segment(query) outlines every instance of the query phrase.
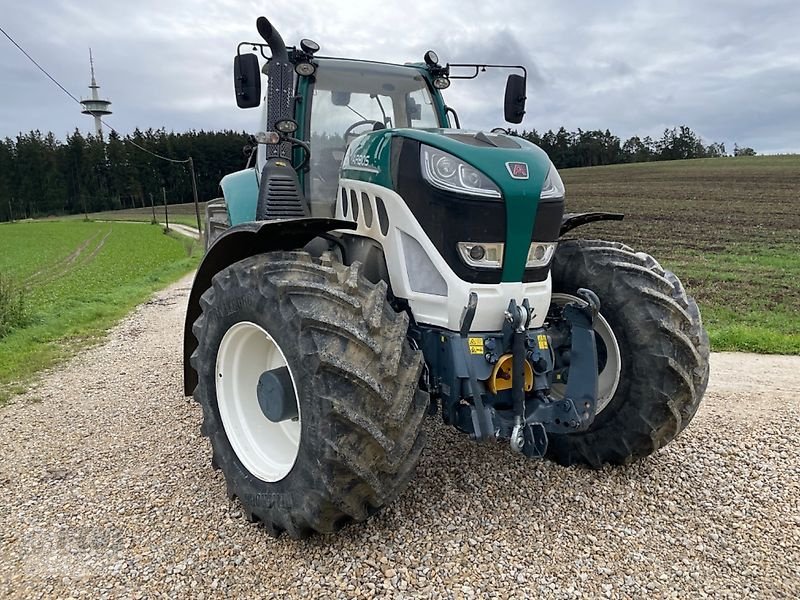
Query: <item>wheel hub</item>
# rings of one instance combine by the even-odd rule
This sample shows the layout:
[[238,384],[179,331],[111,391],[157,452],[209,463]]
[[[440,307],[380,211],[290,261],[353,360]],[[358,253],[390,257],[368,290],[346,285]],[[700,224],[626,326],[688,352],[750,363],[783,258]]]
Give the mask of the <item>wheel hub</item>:
[[221,340],[216,363],[216,393],[218,409],[227,438],[237,458],[252,475],[265,482],[274,483],[286,477],[292,469],[299,451],[302,419],[297,398],[296,380],[279,345],[267,331],[255,323],[243,321],[230,326]]
[[288,368],[284,366],[263,372],[259,379],[256,392],[260,408],[264,416],[273,423],[277,423],[298,418],[298,410],[292,382]]

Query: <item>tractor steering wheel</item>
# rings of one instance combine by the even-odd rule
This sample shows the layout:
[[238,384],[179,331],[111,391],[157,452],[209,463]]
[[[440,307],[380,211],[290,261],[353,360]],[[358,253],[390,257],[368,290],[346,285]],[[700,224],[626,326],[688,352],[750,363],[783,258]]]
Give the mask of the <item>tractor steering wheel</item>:
[[351,140],[347,138],[352,137],[354,138],[358,136],[352,132],[357,128],[369,124],[373,126],[373,130],[385,128],[385,125],[379,121],[367,119],[363,119],[365,120],[360,120],[354,123],[347,128],[344,133],[344,137],[345,145],[348,146]]

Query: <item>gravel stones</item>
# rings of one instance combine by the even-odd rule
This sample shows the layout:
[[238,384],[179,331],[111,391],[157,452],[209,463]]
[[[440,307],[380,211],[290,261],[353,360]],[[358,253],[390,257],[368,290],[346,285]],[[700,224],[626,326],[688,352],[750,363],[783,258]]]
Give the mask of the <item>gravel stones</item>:
[[[712,383],[698,415],[685,433],[656,455],[629,467],[592,471],[527,460],[510,452],[504,445],[478,445],[432,418],[428,423],[429,440],[414,481],[399,500],[365,524],[346,527],[339,535],[301,541],[270,538],[264,530],[245,521],[237,504],[226,499],[223,477],[210,467],[210,447],[199,434],[200,407],[182,397],[181,331],[190,277],[155,296],[109,333],[108,340],[52,372],[0,414],[0,595],[22,597],[219,597],[551,597],[798,597],[800,586],[800,357],[754,357],[740,354],[712,356]],[[749,379],[750,363],[771,374],[769,378]]]

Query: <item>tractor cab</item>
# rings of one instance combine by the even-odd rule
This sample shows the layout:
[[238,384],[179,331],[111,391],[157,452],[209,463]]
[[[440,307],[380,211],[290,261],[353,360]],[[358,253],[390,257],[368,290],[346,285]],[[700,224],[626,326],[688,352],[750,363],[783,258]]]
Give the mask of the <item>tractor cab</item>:
[[304,117],[298,120],[305,125],[300,135],[308,141],[311,152],[308,172],[300,174],[305,181],[312,216],[332,216],[338,189],[339,171],[348,146],[359,135],[372,131],[396,128],[432,128],[448,127],[443,110],[441,96],[432,92],[428,78],[416,67],[341,59],[328,58],[319,60],[313,79],[299,82],[298,90],[303,100],[298,107],[298,117],[309,115],[308,123]]
[[[473,79],[488,68],[515,69],[523,73],[509,75],[505,93],[505,117],[510,123],[519,123],[524,113],[526,70],[522,66],[463,63],[441,65],[435,52],[427,51],[423,62],[400,64],[316,56],[320,45],[304,38],[298,47],[287,47],[272,27],[264,24],[260,30],[266,42],[242,42],[233,63],[237,104],[242,108],[257,107],[261,102],[261,74],[267,74],[267,87],[259,136],[255,174],[258,186],[269,159],[289,159],[296,173],[296,185],[304,216],[327,218],[333,217],[343,162],[350,144],[359,136],[383,130],[441,130],[461,127],[456,112],[445,104],[440,91],[449,87],[452,79]],[[256,54],[242,51],[248,46],[267,60],[262,68]],[[232,224],[240,222],[232,215]],[[370,165],[359,165],[368,171]],[[246,213],[250,220],[257,216]]]

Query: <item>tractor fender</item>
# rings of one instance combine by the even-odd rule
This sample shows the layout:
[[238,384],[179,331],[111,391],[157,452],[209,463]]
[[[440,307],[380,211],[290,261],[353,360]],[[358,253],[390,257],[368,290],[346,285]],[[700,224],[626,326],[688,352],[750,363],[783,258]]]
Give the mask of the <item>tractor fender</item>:
[[184,347],[183,351],[184,373],[184,392],[186,396],[191,396],[198,381],[196,372],[190,363],[190,357],[199,344],[192,331],[192,326],[201,313],[200,298],[204,292],[210,288],[214,275],[234,263],[254,255],[266,252],[281,250],[292,250],[304,247],[309,242],[316,237],[332,230],[355,229],[356,223],[330,218],[298,218],[281,220],[248,222],[229,228],[216,238],[201,262],[194,279],[190,293],[184,329]]
[[612,220],[616,221],[623,220],[624,215],[619,213],[592,212],[586,213],[565,213],[563,216],[559,236],[563,236],[571,230],[583,225],[593,222],[607,220]]

